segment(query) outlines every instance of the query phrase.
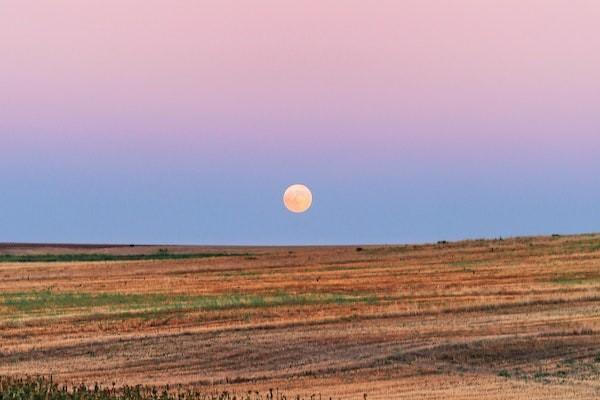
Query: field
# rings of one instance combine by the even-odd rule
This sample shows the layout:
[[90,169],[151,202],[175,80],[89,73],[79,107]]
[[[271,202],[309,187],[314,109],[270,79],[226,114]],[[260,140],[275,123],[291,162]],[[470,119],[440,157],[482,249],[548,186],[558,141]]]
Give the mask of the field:
[[56,382],[113,385],[182,385],[209,393],[226,390],[245,393],[249,390],[267,393],[272,388],[291,395],[360,399],[434,399],[600,399],[600,235],[558,236],[481,240],[423,245],[340,247],[228,247],[0,245],[0,376],[51,375]]

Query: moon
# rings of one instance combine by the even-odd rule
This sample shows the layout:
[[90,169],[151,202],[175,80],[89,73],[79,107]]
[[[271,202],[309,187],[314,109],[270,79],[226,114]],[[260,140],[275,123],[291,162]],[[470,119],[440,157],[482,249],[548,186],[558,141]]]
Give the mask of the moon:
[[312,203],[312,194],[308,187],[304,185],[300,184],[295,184],[288,187],[285,192],[283,197],[283,201],[285,206],[290,212],[297,213],[302,213],[307,211],[311,207]]

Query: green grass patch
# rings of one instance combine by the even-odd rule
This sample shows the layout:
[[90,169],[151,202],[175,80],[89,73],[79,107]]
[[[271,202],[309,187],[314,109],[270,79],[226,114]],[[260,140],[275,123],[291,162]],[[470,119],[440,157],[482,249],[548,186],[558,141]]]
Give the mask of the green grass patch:
[[327,272],[340,271],[347,271],[360,270],[372,268],[377,268],[377,267],[365,265],[358,266],[354,265],[330,265],[332,266],[328,266],[319,268],[319,271]]
[[582,253],[595,252],[600,251],[600,242],[596,237],[567,242],[564,246],[560,247],[559,246],[559,250],[568,254],[581,252]]
[[224,271],[223,273],[219,274],[224,277],[258,277],[262,276],[262,273],[256,270],[234,270],[232,271]]
[[551,280],[551,282],[555,284],[566,285],[580,285],[589,284],[600,283],[600,276],[592,276],[564,275]]
[[504,369],[498,372],[498,376],[502,377],[509,378],[512,376],[510,372],[507,370]]
[[166,251],[160,251],[150,254],[131,254],[123,255],[92,253],[51,254],[25,254],[21,255],[5,254],[0,254],[0,262],[26,263],[45,262],[86,262],[109,261],[126,261],[149,260],[193,259],[215,257],[240,256],[247,256],[247,254],[213,253],[173,253]]
[[15,311],[23,313],[28,313],[42,311],[53,312],[51,311],[82,308],[101,307],[110,307],[134,309],[157,307],[166,304],[169,300],[167,296],[163,294],[145,294],[141,295],[133,294],[107,293],[100,293],[96,294],[84,293],[41,291],[28,292],[6,293],[0,294],[0,296],[3,300],[3,304]]
[[103,309],[113,313],[117,313],[125,311],[131,312],[135,315],[140,313],[159,314],[166,312],[204,310],[212,310],[273,307],[282,306],[324,304],[339,304],[358,303],[375,304],[379,301],[376,296],[368,294],[310,293],[297,294],[280,291],[272,293],[258,294],[231,293],[227,294],[199,296],[183,295],[103,293],[88,293],[41,291],[1,293],[0,300],[4,306],[8,308],[10,313],[45,315],[59,315],[71,311],[88,311],[93,315],[99,313],[98,309]]
[[409,245],[404,245],[402,246],[395,246],[375,247],[365,248],[361,251],[368,254],[376,254],[403,253],[407,253],[416,250],[423,246]]
[[534,379],[540,380],[538,379],[544,379],[550,376],[550,373],[542,371],[539,371],[534,374]]
[[448,265],[454,267],[465,267],[472,266],[480,264],[491,261],[489,260],[460,260],[462,261],[449,262]]

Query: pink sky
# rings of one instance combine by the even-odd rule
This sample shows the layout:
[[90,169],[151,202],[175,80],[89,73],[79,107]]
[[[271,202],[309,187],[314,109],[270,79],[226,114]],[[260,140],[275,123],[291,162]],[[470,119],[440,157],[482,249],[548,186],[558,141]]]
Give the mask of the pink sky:
[[[215,146],[239,140],[251,147],[251,142],[264,141],[278,145],[295,144],[310,151],[316,140],[327,146],[341,140],[360,146],[365,144],[364,130],[372,126],[373,135],[382,141],[408,146],[474,141],[472,151],[482,150],[487,144],[512,145],[516,139],[528,146],[542,140],[568,147],[575,139],[592,140],[596,133],[589,129],[600,100],[600,4],[596,1],[352,1],[293,2],[289,1],[3,1],[0,22],[2,104],[11,126],[19,128],[17,142],[23,145],[29,140],[51,141],[58,137],[84,137],[95,142],[100,135],[129,136],[148,141],[149,148],[168,134],[187,142]],[[219,127],[231,126],[219,137],[203,129],[202,120]],[[553,127],[543,126],[558,112],[562,116]],[[506,130],[486,134],[490,124]],[[85,121],[90,122],[102,131],[85,129]],[[37,121],[31,121],[31,109],[36,109]],[[59,122],[66,128],[58,132],[53,129]]]

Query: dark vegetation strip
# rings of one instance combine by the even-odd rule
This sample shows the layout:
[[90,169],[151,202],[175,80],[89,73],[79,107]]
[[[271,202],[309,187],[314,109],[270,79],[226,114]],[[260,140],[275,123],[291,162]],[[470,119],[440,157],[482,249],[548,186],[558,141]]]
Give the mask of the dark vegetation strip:
[[28,254],[24,255],[0,254],[0,262],[28,263],[39,262],[84,262],[107,261],[126,261],[149,260],[196,259],[201,258],[237,256],[248,256],[248,254],[226,253],[172,253],[165,251],[149,254],[135,254],[121,255],[96,253],[50,254]]

